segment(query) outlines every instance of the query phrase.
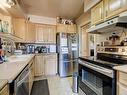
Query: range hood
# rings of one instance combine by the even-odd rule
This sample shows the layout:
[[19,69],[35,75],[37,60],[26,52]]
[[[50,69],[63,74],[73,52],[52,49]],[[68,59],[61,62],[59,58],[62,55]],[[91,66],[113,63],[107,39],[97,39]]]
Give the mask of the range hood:
[[94,33],[95,34],[107,32],[119,31],[124,28],[127,28],[127,12],[125,13],[123,13],[116,17],[102,23],[95,26],[93,26],[90,28],[88,30],[89,33]]

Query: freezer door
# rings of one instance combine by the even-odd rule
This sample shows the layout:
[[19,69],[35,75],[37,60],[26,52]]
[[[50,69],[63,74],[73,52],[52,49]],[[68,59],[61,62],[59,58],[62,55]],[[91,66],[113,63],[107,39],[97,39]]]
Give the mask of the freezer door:
[[59,68],[59,73],[60,77],[72,76],[71,75],[73,74],[73,62],[71,61],[60,61]]
[[71,54],[63,54],[61,55],[60,56],[60,60],[65,61],[70,61],[71,59]]
[[78,58],[78,34],[74,33],[70,33],[72,34],[67,34],[69,35],[68,38],[69,52],[71,55],[71,60],[74,60]]

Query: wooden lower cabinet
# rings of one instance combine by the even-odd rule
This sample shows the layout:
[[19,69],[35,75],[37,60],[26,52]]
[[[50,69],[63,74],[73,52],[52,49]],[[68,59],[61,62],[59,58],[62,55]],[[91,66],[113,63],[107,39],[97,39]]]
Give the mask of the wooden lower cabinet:
[[49,55],[46,55],[45,58],[45,75],[56,75],[57,73],[57,55],[55,54],[51,55],[53,54]]
[[44,75],[44,59],[43,55],[39,54],[35,56],[35,76],[40,76]]
[[118,70],[117,75],[117,95],[127,95],[127,73],[119,72]]
[[46,55],[41,54],[43,55],[39,54],[37,56],[36,54],[35,61],[35,76],[50,75],[56,75],[57,73],[57,54],[44,54]]
[[9,86],[7,85],[0,91],[0,95],[9,95]]
[[32,86],[33,86],[34,76],[34,59],[28,64],[30,64],[29,71],[30,69],[29,80],[29,94],[31,94]]

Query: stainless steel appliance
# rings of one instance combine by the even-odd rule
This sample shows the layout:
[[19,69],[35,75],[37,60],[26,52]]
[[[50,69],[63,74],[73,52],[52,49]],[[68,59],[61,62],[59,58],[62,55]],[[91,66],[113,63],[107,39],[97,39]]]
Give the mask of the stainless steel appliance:
[[37,46],[35,49],[35,53],[50,53],[50,45],[45,45],[41,46]]
[[14,86],[14,95],[29,95],[29,76],[30,74],[29,67],[26,67],[18,77],[15,81]]
[[41,53],[48,53],[49,51],[49,50],[48,46],[41,46]]
[[93,26],[87,30],[89,31],[87,32],[94,33],[100,33],[104,32],[117,31],[118,29],[118,31],[122,29],[124,28],[122,27],[127,28],[127,12],[123,12],[125,13],[122,13],[115,17],[109,20],[97,25]]
[[112,68],[115,66],[126,64],[127,64],[127,47],[123,47],[119,46],[115,47],[111,47],[105,46],[107,47],[97,47],[97,56],[92,57],[90,56],[80,57],[79,60],[79,88],[87,95],[116,95],[116,71]]
[[58,72],[60,76],[60,77],[64,77],[72,75],[73,73],[76,69],[77,62],[78,56],[78,35],[75,33],[58,33],[57,36],[57,45],[58,61]]
[[33,45],[27,45],[27,54],[31,54],[35,52],[35,46]]

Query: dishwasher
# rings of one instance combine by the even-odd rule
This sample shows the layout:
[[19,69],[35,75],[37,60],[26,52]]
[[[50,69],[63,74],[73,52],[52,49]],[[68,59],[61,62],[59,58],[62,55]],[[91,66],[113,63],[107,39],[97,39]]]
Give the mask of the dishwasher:
[[29,79],[30,71],[28,65],[16,79],[14,85],[14,95],[29,95]]

